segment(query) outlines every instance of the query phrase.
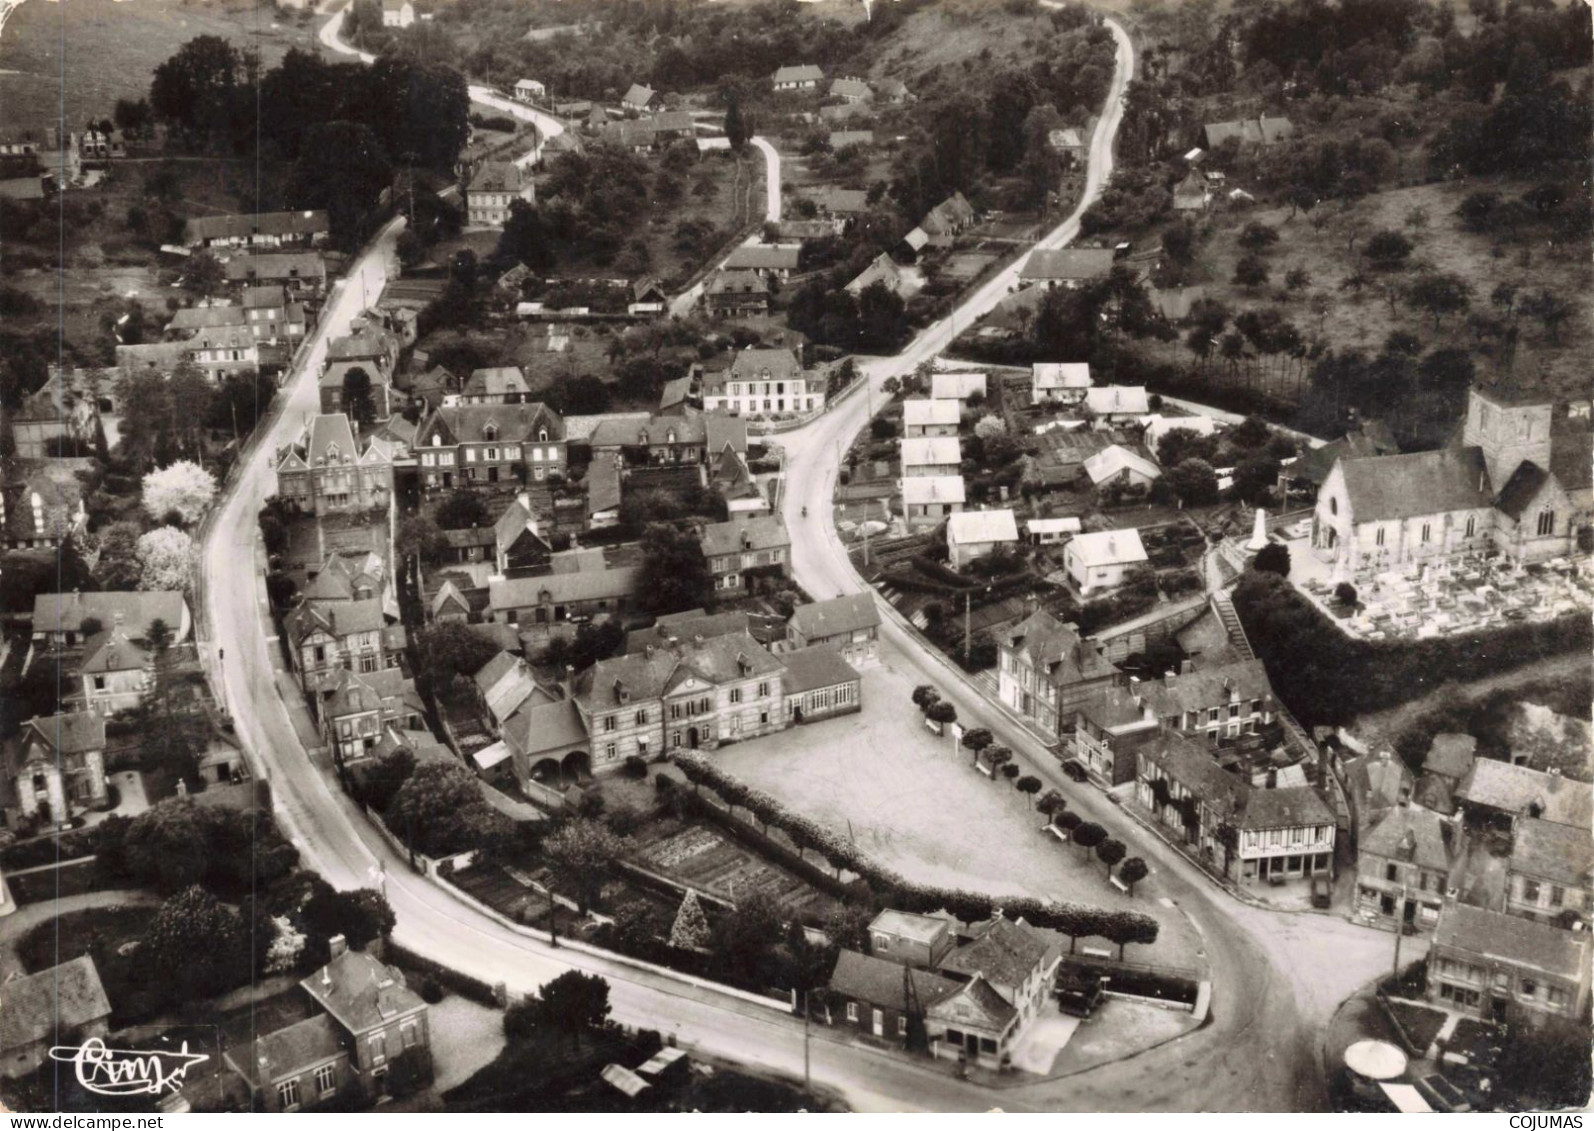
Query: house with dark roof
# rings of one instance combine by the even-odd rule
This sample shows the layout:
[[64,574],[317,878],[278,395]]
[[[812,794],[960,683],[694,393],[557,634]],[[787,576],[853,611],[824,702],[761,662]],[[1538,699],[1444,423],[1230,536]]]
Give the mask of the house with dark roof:
[[65,826],[73,817],[89,809],[106,806],[108,795],[105,767],[106,732],[104,716],[89,710],[31,719],[25,723],[11,759],[4,764],[7,825],[15,829],[19,824],[31,827]]
[[302,688],[319,700],[330,693],[343,670],[367,673],[393,666],[389,651],[390,637],[381,599],[371,598],[320,601],[306,598],[283,617],[293,668]]
[[[653,89],[641,84],[632,84],[622,98],[622,108],[631,113],[640,113],[646,110],[653,104],[657,94]],[[601,107],[595,107],[595,111],[601,111]]]
[[324,258],[317,252],[253,252],[230,256],[224,266],[229,285],[242,286],[270,285],[282,287],[287,294],[296,299],[321,297],[326,288],[326,267]]
[[1137,753],[1140,746],[1158,736],[1161,727],[1155,710],[1137,685],[1132,688],[1108,686],[1079,705],[1074,712],[1073,756],[1099,779],[1115,786],[1134,780],[1138,766]]
[[798,270],[801,250],[799,245],[773,245],[772,244],[743,244],[733,250],[723,263],[726,270],[749,270],[767,278],[785,279]]
[[1099,643],[1081,637],[1074,625],[1061,622],[1046,610],[1037,610],[999,636],[998,694],[1004,705],[1033,722],[1043,733],[1060,737],[1062,725],[1072,721],[1082,704],[1113,685],[1127,686],[1127,677],[1107,659]]
[[630,755],[650,759],[678,749],[709,749],[784,729],[788,725],[779,659],[746,633],[683,640],[673,645],[600,661],[577,677],[572,696],[593,745],[594,772],[614,770]]
[[85,639],[78,672],[81,683],[81,701],[75,694],[71,700],[80,701],[91,711],[104,715],[117,714],[137,707],[153,683],[154,651],[145,641],[133,637],[123,625],[113,624]]
[[860,79],[847,77],[833,80],[828,92],[831,97],[839,98],[850,104],[866,103],[873,100],[874,93],[868,83]]
[[948,952],[939,963],[940,974],[962,983],[958,990],[927,1007],[926,1013],[933,1055],[1001,1068],[1033,1022],[1050,1008],[1050,993],[1063,954],[1056,935],[1036,929],[1023,920],[1012,921],[998,915],[986,922],[969,925],[970,940]]
[[1269,146],[1294,135],[1294,126],[1288,117],[1271,117],[1264,115],[1257,118],[1206,123],[1203,127],[1203,139],[1207,150],[1213,150],[1232,138],[1241,146],[1252,145]]
[[30,1075],[46,1063],[51,1046],[72,1046],[108,1036],[111,1008],[92,956],[83,955],[49,969],[11,978],[4,985],[4,1008],[0,1010],[0,1076],[12,1080]]
[[530,387],[522,370],[516,366],[482,368],[474,370],[466,380],[460,392],[445,400],[445,404],[477,405],[482,404],[518,404],[530,399]]
[[722,270],[713,272],[704,288],[704,301],[710,313],[720,316],[729,316],[768,311],[771,300],[771,284],[764,274],[748,269]]
[[297,513],[319,515],[340,512],[360,512],[387,507],[393,491],[393,445],[369,435],[359,436],[345,412],[316,414],[309,419],[298,437],[278,451],[276,467],[277,493]]
[[627,566],[529,577],[490,577],[488,584],[488,615],[493,621],[516,625],[521,631],[546,636],[556,631],[573,631],[578,624],[610,619],[624,614],[634,601],[641,567]]
[[1433,1004],[1492,1021],[1524,1020],[1534,1023],[1548,1017],[1583,1018],[1588,1005],[1591,967],[1589,933],[1568,931],[1500,912],[1447,900],[1442,909],[1428,954],[1427,997]]
[[590,435],[588,443],[594,454],[594,463],[605,458],[624,455],[629,463],[657,465],[680,464],[701,464],[705,459],[709,444],[709,425],[707,416],[651,416],[639,417],[629,414],[612,414],[601,419]]
[[1566,927],[1577,921],[1586,931],[1594,910],[1594,838],[1588,828],[1523,816],[1513,824],[1511,851],[1507,864],[1506,913]]
[[861,710],[861,676],[835,648],[822,645],[781,653],[779,658],[784,667],[781,677],[785,695],[785,710],[792,723],[799,724]]
[[511,214],[511,206],[516,201],[535,202],[535,185],[529,174],[517,163],[506,161],[489,161],[475,172],[464,192],[468,224],[473,227],[502,228]]
[[725,413],[738,418],[775,413],[808,413],[824,409],[828,376],[820,370],[805,370],[796,351],[784,348],[747,348],[737,352],[726,370],[707,374],[704,379],[704,402],[706,411]]
[[1391,808],[1378,822],[1359,836],[1355,912],[1363,921],[1398,927],[1408,925],[1427,931],[1436,925],[1446,892],[1453,886],[1451,872],[1461,864],[1465,852],[1464,838],[1458,822],[1443,815],[1408,803]]
[[725,522],[705,525],[700,534],[701,547],[714,580],[715,590],[749,590],[755,577],[770,575],[784,577],[789,573],[791,538],[780,515],[742,515]]
[[189,218],[185,223],[183,243],[190,248],[268,248],[320,246],[331,232],[327,212],[307,210],[198,217]]
[[0,549],[57,549],[66,538],[83,533],[87,527],[87,515],[82,486],[73,473],[76,466],[90,467],[87,461],[50,460],[31,464],[22,463],[0,475]]
[[423,491],[451,490],[456,486],[488,485],[497,483],[542,482],[552,474],[564,475],[567,465],[564,423],[558,413],[540,402],[512,404],[442,405],[426,417],[417,431],[415,446]]
[[821,645],[831,647],[853,663],[876,659],[880,617],[873,592],[865,591],[797,606],[787,621],[786,642],[791,649],[801,649]]
[[1208,750],[1177,732],[1165,728],[1160,736],[1139,749],[1135,798],[1157,821],[1184,838],[1187,845],[1212,869],[1230,875],[1243,884],[1279,884],[1333,871],[1336,814],[1310,786],[1255,786],[1245,777],[1222,768]]
[[1453,443],[1435,451],[1363,457],[1342,454],[1319,488],[1313,518],[1312,547],[1346,577],[1492,547],[1518,562],[1536,562],[1575,553],[1594,522],[1594,487],[1591,483],[1591,434],[1585,422],[1558,418],[1555,404],[1511,387],[1476,385],[1470,390],[1466,415]]
[[1157,717],[1167,725],[1216,746],[1220,741],[1258,732],[1274,723],[1278,708],[1263,662],[1259,658],[1209,666],[1184,665],[1180,672],[1169,671],[1161,680],[1146,683],[1144,695]]
[[909,1047],[910,1028],[917,1022],[922,1028],[928,1007],[960,991],[960,983],[926,970],[844,948],[839,953],[827,985],[827,1017],[829,1024],[900,1047]]
[[395,1090],[393,1077],[402,1073],[408,1085],[426,1085],[432,1078],[429,1013],[426,1003],[405,985],[403,973],[366,953],[348,949],[343,935],[329,939],[331,954],[327,964],[298,984],[319,1009],[313,1016],[239,1043],[222,1054],[226,1065],[244,1081],[250,1092],[251,1111],[289,1112],[312,1109],[335,1100],[348,1082],[357,1080],[366,1098],[379,1104]]
[[574,701],[568,698],[549,699],[537,694],[529,698],[503,724],[500,742],[473,755],[473,761],[492,779],[495,766],[506,766],[522,793],[527,796],[550,802],[561,796],[565,787],[590,775],[592,745],[584,723]]
[[323,688],[323,696],[318,705],[317,719],[323,741],[338,765],[346,765],[369,756],[375,751],[387,727],[409,730],[422,728],[425,709],[413,682],[396,666],[360,673],[345,669],[333,673]]
[[544,530],[549,524],[534,511],[529,493],[522,492],[510,503],[491,529],[491,544],[496,573],[505,576],[518,576],[547,566],[553,552],[551,544]]

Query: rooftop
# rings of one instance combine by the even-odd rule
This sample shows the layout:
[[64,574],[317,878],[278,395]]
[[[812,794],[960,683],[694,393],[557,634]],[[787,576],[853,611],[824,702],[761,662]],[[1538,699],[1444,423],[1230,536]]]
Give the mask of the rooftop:
[[420,997],[406,987],[401,974],[362,951],[346,950],[310,976],[301,980],[300,985],[350,1033],[358,1035],[387,1024],[400,1015],[426,1010],[426,1006]]
[[1479,759],[1462,780],[1456,791],[1456,798],[1462,802],[1492,808],[1515,815],[1531,816],[1556,823],[1587,829],[1594,820],[1594,787],[1562,776],[1490,759]]
[[92,957],[83,955],[55,967],[11,979],[4,984],[4,1009],[0,1011],[0,1051],[20,1050],[37,1042],[63,1037],[91,1022],[109,1018],[111,1008]]
[[779,660],[785,665],[781,681],[788,695],[858,681],[859,675],[834,647],[829,645],[817,645],[780,654]]
[[952,995],[961,988],[957,982],[932,973],[842,948],[828,982],[831,992],[841,997],[899,1011],[905,1010],[907,1003],[906,995],[907,985],[911,982],[915,998],[921,1008]]
[[797,606],[788,620],[808,640],[822,639],[877,627],[881,623],[873,592],[866,591],[822,601]]
[[1145,562],[1149,560],[1137,529],[1125,528],[1115,530],[1076,534],[1068,546],[1068,550],[1075,560],[1088,567]]
[[1588,977],[1588,933],[1578,934],[1549,925],[1460,903],[1447,903],[1443,908],[1433,936],[1433,949],[1450,948],[1501,961],[1512,966],[1533,969],[1579,983]]
[[947,536],[950,543],[961,545],[971,545],[995,542],[1016,542],[1019,538],[1014,512],[1008,509],[999,510],[965,511],[953,514],[948,519]]

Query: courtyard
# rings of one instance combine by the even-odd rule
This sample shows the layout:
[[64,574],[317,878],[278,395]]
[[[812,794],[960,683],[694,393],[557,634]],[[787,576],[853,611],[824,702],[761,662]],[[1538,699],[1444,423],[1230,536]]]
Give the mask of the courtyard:
[[1335,593],[1342,579],[1311,545],[1309,519],[1274,536],[1290,549],[1291,581],[1299,591],[1352,637],[1369,640],[1436,638],[1485,630],[1531,619],[1543,620],[1594,608],[1594,578],[1587,565],[1563,558],[1523,568],[1492,549],[1377,571],[1362,571],[1349,581],[1357,594],[1354,607],[1341,602]]
[[[887,662],[865,670],[861,713],[798,727],[757,741],[722,747],[712,757],[732,774],[850,837],[866,853],[910,879],[932,885],[1138,911],[1158,919],[1161,934],[1155,946],[1131,948],[1130,960],[1206,970],[1203,943],[1181,911],[1161,898],[1155,874],[1136,886],[1133,897],[1108,883],[1105,866],[1094,857],[1041,831],[1046,819],[1005,779],[992,780],[974,769],[972,755],[929,731],[910,700],[914,682]],[[1108,826],[1109,834],[1127,843],[1133,856],[1138,832],[1124,815]]]

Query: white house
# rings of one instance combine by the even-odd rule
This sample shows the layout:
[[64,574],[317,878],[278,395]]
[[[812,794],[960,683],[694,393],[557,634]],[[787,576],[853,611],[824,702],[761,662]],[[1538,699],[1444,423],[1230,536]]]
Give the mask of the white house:
[[810,64],[779,67],[772,77],[772,85],[776,91],[795,91],[816,89],[824,76],[820,66]]
[[961,511],[948,517],[947,540],[951,567],[961,570],[976,559],[987,555],[1000,546],[1015,546],[1019,539],[1015,517],[1012,510]]
[[905,517],[909,528],[937,525],[942,520],[963,510],[966,498],[964,481],[959,475],[919,476],[903,480],[902,492]]
[[546,94],[546,88],[544,84],[536,80],[524,78],[516,82],[514,89],[514,96],[517,101],[529,103],[544,98]]
[[1032,367],[1032,383],[1031,396],[1032,404],[1053,404],[1076,405],[1083,401],[1092,382],[1088,363],[1035,363]]
[[1216,434],[1219,426],[1214,419],[1204,416],[1181,416],[1175,417],[1158,414],[1150,414],[1144,421],[1145,426],[1144,441],[1147,448],[1155,454],[1162,439],[1170,432],[1182,430],[1198,436],[1206,436]]
[[954,400],[911,399],[903,402],[903,435],[908,438],[956,436],[961,417],[959,403]]
[[1068,537],[1079,533],[1082,528],[1082,520],[1077,517],[1070,517],[1035,519],[1028,520],[1026,527],[1032,543],[1037,545],[1060,544]]
[[1099,425],[1125,423],[1149,414],[1148,396],[1145,387],[1125,386],[1092,387],[1085,393],[1084,404]]
[[1112,484],[1146,487],[1161,476],[1161,471],[1155,463],[1120,445],[1113,444],[1086,459],[1083,464],[1084,471],[1094,486],[1099,488]]
[[416,19],[416,14],[412,3],[408,0],[382,0],[382,26],[386,28],[407,28],[413,25]]
[[964,402],[977,393],[982,398],[987,395],[987,375],[983,373],[965,372],[933,373],[931,395],[932,399],[940,400],[945,399]]
[[1071,581],[1083,597],[1114,589],[1124,582],[1129,572],[1149,561],[1137,529],[1123,529],[1076,535],[1064,548],[1064,567]]
[[902,478],[908,479],[918,476],[953,476],[959,473],[962,459],[960,441],[955,437],[920,437],[909,439],[903,439],[900,443]]
[[738,352],[728,370],[706,375],[703,386],[703,399],[705,412],[725,412],[738,416],[766,413],[806,413],[821,411],[825,404],[827,380],[824,372],[804,370],[796,354],[790,349],[749,348]]
[[465,192],[468,225],[475,227],[502,227],[509,217],[511,205],[515,200],[535,201],[535,185],[521,167],[510,162],[489,162],[476,172]]

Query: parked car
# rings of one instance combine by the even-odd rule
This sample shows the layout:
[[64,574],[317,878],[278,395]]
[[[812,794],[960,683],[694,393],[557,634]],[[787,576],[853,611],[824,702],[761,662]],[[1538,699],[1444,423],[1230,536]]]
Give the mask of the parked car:
[[1087,778],[1087,772],[1084,766],[1076,760],[1071,760],[1062,763],[1062,770],[1065,775],[1076,782],[1085,782]]
[[1329,876],[1319,875],[1311,877],[1311,900],[1313,908],[1326,909],[1330,908],[1332,900],[1332,882]]
[[1418,1079],[1414,1084],[1418,1091],[1437,1112],[1469,1112],[1473,1110],[1464,1093],[1443,1076],[1437,1073]]

